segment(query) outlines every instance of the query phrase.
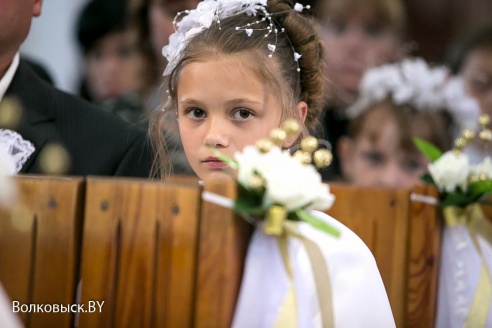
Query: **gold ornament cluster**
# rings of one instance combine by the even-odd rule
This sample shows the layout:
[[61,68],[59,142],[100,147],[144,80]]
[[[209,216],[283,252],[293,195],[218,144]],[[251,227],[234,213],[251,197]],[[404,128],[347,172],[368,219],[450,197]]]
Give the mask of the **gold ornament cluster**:
[[[477,134],[473,131],[468,129],[462,130],[461,136],[456,139],[453,151],[458,154],[461,154],[471,141],[472,142],[477,136]],[[484,143],[487,144],[492,141],[492,132],[489,127],[491,119],[489,115],[484,114],[479,117],[479,122],[480,130],[477,137]],[[469,177],[469,181],[470,183],[487,180],[489,178],[484,174],[476,174]]]
[[[484,114],[479,117],[480,132],[477,134],[480,140],[485,143],[490,143],[492,140],[492,132],[489,127],[490,123],[490,115]],[[466,129],[462,131],[462,135],[455,140],[455,145],[453,150],[457,153],[461,153],[468,144],[476,138],[476,134],[473,130]]]
[[[293,157],[305,165],[314,164],[319,169],[328,167],[331,163],[333,159],[333,156],[330,150],[325,148],[320,148],[320,143],[315,137],[309,136],[302,139],[300,143],[300,149],[293,154]],[[287,138],[294,137],[294,138],[298,136],[301,130],[300,124],[295,119],[289,119],[284,122],[280,128],[275,129],[270,133],[270,137],[261,139],[256,143],[256,147],[260,152],[265,153],[269,152],[273,146],[282,147]]]

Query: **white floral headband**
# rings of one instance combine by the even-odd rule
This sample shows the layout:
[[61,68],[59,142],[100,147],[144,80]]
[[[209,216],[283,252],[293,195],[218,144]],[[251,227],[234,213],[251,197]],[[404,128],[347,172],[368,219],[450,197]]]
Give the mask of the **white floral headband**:
[[[239,14],[245,14],[251,16],[257,16],[260,11],[263,17],[255,22],[247,24],[246,26],[239,26],[235,29],[243,31],[250,37],[254,31],[264,31],[266,37],[272,33],[276,35],[281,32],[285,32],[282,27],[280,31],[276,28],[271,15],[266,8],[267,4],[267,0],[204,0],[198,4],[196,9],[179,12],[173,22],[176,31],[170,36],[168,45],[164,46],[162,50],[162,55],[169,61],[163,75],[165,76],[171,73],[181,59],[182,53],[188,42],[193,36],[209,28],[214,21],[219,24],[220,30],[220,20]],[[301,13],[305,9],[310,9],[310,6],[306,6],[296,3],[293,9]],[[254,29],[255,25],[268,20],[268,28],[258,29]],[[268,44],[269,56],[271,58],[276,49],[276,43],[274,44]],[[297,63],[301,55],[294,50],[294,59]],[[186,15],[181,21],[177,22],[177,18],[184,14]],[[297,72],[301,71],[298,64]]]
[[395,64],[389,64],[370,69],[365,73],[359,86],[359,96],[357,101],[347,109],[347,115],[351,118],[358,116],[375,104],[388,98],[397,105],[408,105],[418,110],[437,111],[448,111],[456,125],[462,130],[467,129],[478,130],[477,120],[480,115],[480,108],[476,100],[466,95],[462,79],[458,77],[451,77],[448,69],[443,66],[431,67],[421,58],[416,59],[407,59]]

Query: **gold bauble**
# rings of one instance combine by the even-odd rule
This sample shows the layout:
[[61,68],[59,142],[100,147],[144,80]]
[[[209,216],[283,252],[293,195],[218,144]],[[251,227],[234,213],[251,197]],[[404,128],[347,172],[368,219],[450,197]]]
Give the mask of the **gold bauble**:
[[467,129],[465,129],[462,133],[462,137],[467,140],[469,141],[475,138],[475,132],[471,130]]
[[256,142],[256,146],[259,151],[263,153],[268,153],[271,149],[273,146],[273,144],[271,140],[264,138],[262,139],[261,139]]
[[313,153],[318,147],[319,146],[318,141],[315,137],[310,136],[305,138],[301,141],[301,142],[300,146],[302,150],[309,153]]
[[456,148],[461,150],[465,148],[467,146],[468,142],[468,140],[462,137],[461,137],[455,140],[455,146]]
[[314,153],[313,157],[315,166],[318,168],[324,168],[328,167],[331,163],[333,159],[333,156],[331,151],[327,149],[319,149]]
[[22,107],[19,101],[15,99],[11,98],[4,98],[0,105],[0,128],[4,128],[11,129],[17,127],[20,122],[22,115]]
[[299,150],[294,153],[293,157],[303,164],[311,164],[312,161],[311,154],[307,152],[301,151],[303,150]]
[[256,175],[252,175],[249,181],[249,185],[251,189],[256,190],[260,190],[264,187],[265,181],[259,176],[255,174]]
[[280,146],[284,143],[287,137],[287,133],[284,130],[280,129],[274,129],[270,134],[270,139],[275,145]]
[[490,122],[490,116],[486,114],[482,114],[479,118],[479,124],[483,127],[487,126]]
[[66,174],[70,166],[70,157],[68,153],[62,145],[53,143],[45,146],[42,150],[40,154],[40,164],[42,172],[46,174],[61,175]]
[[484,129],[479,133],[479,137],[482,141],[489,142],[492,140],[492,131],[489,129]]
[[298,121],[294,119],[287,119],[282,125],[282,130],[284,130],[286,132],[287,136],[297,136],[300,132],[300,125]]
[[471,183],[477,182],[480,181],[480,176],[477,174],[473,174],[468,178],[468,182]]

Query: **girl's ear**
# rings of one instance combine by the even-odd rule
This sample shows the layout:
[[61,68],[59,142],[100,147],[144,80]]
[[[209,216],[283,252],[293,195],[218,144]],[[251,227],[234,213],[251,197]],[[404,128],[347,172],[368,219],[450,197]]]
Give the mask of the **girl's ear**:
[[354,141],[350,138],[346,136],[342,136],[339,140],[337,144],[337,154],[339,158],[340,163],[340,167],[343,178],[347,181],[351,181],[353,176],[354,149]]
[[303,125],[304,123],[307,115],[308,107],[307,103],[303,101],[302,101],[297,104],[297,109],[299,117],[299,121],[300,120]]

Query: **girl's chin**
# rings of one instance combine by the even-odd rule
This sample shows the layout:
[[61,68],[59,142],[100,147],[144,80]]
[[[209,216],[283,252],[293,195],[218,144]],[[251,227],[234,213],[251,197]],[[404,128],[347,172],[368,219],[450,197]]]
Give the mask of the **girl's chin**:
[[199,178],[204,181],[209,180],[215,180],[224,179],[231,180],[234,178],[230,175],[232,174],[226,170],[210,170],[208,171],[203,173],[199,175]]

